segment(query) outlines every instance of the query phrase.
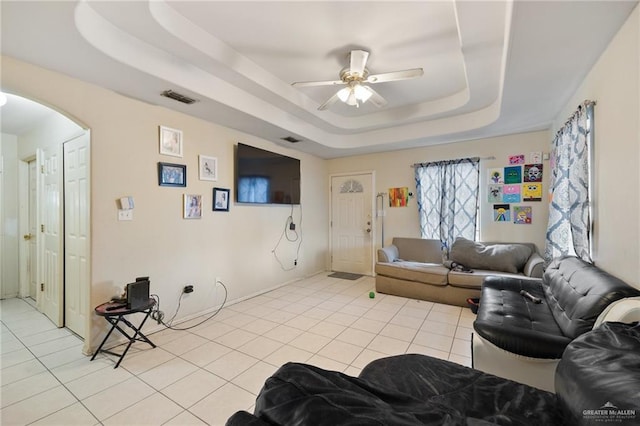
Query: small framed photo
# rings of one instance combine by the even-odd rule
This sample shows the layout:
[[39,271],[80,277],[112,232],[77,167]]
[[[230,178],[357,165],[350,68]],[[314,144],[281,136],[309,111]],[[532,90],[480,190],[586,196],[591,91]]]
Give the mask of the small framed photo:
[[158,181],[160,186],[186,187],[186,165],[168,163],[158,162]]
[[230,190],[221,188],[213,188],[213,211],[229,211],[229,196]]
[[201,155],[199,155],[199,179],[207,181],[216,181],[218,173],[217,158]]
[[160,154],[178,157],[183,157],[183,135],[181,130],[174,129],[160,125],[159,130],[159,144]]
[[183,217],[186,219],[200,219],[202,216],[202,195],[183,194]]

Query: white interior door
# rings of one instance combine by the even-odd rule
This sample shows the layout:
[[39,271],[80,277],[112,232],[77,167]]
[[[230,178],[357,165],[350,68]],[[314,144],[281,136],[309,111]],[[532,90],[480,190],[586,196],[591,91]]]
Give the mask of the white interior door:
[[80,336],[85,338],[85,326],[89,302],[89,177],[89,138],[87,133],[64,144],[64,239],[65,243],[64,250],[64,318],[65,326]]
[[37,264],[38,260],[37,253],[38,222],[37,217],[37,181],[38,177],[36,160],[28,161],[28,201],[27,199],[28,233],[23,237],[28,241],[27,258],[26,263],[29,288],[28,289],[28,296],[35,300],[37,299],[37,293],[38,273]]
[[331,181],[331,241],[332,245],[331,268],[336,271],[373,275],[373,206],[372,197],[373,175],[369,173],[344,176],[332,176]]
[[57,145],[42,150],[42,189],[40,193],[39,213],[40,219],[39,239],[43,241],[39,245],[41,267],[39,268],[40,296],[38,301],[41,311],[46,315],[59,327],[63,327],[63,303],[62,280],[63,261],[62,250],[62,224],[61,170],[62,161],[60,153],[61,148]]

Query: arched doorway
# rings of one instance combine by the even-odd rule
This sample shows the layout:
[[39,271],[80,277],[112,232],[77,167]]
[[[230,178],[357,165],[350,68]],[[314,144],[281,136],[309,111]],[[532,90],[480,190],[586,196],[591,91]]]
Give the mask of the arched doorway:
[[2,155],[5,168],[2,174],[1,191],[2,228],[9,230],[3,234],[1,266],[2,286],[0,290],[2,298],[17,297],[31,299],[37,308],[49,317],[57,327],[66,326],[81,337],[85,336],[89,305],[89,271],[90,143],[89,131],[53,109],[15,95],[7,95],[7,103],[2,108]]

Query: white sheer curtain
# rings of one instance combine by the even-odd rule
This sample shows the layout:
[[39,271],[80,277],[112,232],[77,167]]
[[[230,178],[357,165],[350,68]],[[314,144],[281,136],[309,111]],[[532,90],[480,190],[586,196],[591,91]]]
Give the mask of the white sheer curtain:
[[591,262],[591,230],[590,193],[591,163],[590,158],[593,129],[593,112],[594,102],[586,101],[571,117],[562,129],[560,129],[552,143],[551,162],[551,179],[549,213],[549,221],[547,230],[545,256],[547,261],[562,255],[574,255],[586,261]]
[[422,238],[439,239],[449,249],[456,237],[463,237],[475,241],[479,183],[479,157],[454,160],[424,163],[414,165],[415,169],[417,200]]

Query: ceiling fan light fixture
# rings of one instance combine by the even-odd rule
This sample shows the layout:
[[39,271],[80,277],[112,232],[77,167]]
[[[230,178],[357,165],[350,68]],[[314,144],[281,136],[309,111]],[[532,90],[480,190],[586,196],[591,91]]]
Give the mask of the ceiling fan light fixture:
[[347,104],[347,105],[359,107],[358,99],[357,98],[353,90],[351,90],[348,98],[346,102]]
[[351,88],[349,87],[344,87],[344,88],[338,91],[337,94],[338,97],[342,102],[347,103],[351,93]]
[[413,79],[421,77],[424,73],[422,68],[418,68],[395,71],[380,74],[370,75],[366,66],[369,55],[369,52],[362,50],[352,50],[349,55],[349,65],[341,70],[340,75],[340,80],[296,82],[292,83],[293,86],[300,87],[325,86],[345,85],[345,86],[319,106],[317,110],[324,111],[339,100],[348,105],[357,107],[371,99],[371,103],[376,107],[381,108],[387,105],[387,101],[375,90],[367,84],[373,84]]
[[363,103],[367,101],[372,95],[371,91],[367,90],[367,88],[361,85],[356,85],[354,88],[354,92],[356,99],[360,100]]

